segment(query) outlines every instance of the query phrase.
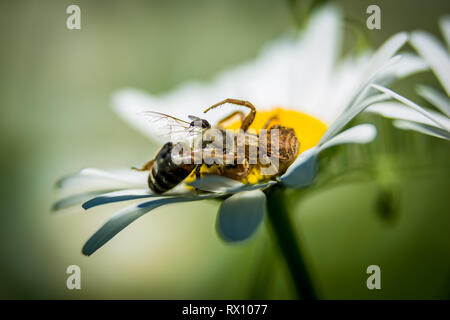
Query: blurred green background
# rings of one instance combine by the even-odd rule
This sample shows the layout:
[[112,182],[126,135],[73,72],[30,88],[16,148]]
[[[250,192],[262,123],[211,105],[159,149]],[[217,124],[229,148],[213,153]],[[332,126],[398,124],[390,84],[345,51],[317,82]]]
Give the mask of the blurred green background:
[[[123,122],[110,110],[109,99],[115,90],[125,86],[137,87],[153,93],[163,92],[188,79],[208,80],[218,71],[254,57],[265,43],[296,28],[287,2],[271,0],[113,1],[0,1],[0,147],[1,151],[0,214],[0,298],[7,299],[98,299],[121,298],[151,299],[294,298],[284,262],[271,242],[270,232],[264,227],[247,244],[227,245],[217,238],[214,227],[218,202],[208,202],[174,205],[158,209],[132,224],[90,258],[81,255],[81,246],[122,204],[104,206],[87,213],[75,208],[60,215],[50,214],[51,204],[59,197],[53,183],[60,177],[83,167],[127,167],[143,163],[152,157],[157,148]],[[322,299],[357,299],[450,298],[450,198],[449,142],[393,129],[388,121],[364,115],[359,120],[373,121],[381,131],[377,141],[369,146],[345,148],[329,167],[368,164],[377,169],[375,179],[362,179],[364,174],[351,174],[322,188],[314,188],[300,199],[294,193],[292,209],[315,285]],[[377,3],[382,9],[382,30],[366,32],[376,47],[392,33],[404,30],[424,29],[438,35],[437,18],[450,11],[448,1],[348,1],[340,1],[346,17],[365,28],[366,7]],[[73,264],[80,265],[82,273],[82,290],[66,289],[66,267]],[[71,31],[66,28],[66,7],[77,3],[81,8],[82,29]],[[380,265],[382,290],[369,291],[366,287],[366,267],[372,264]],[[395,88],[426,105],[411,92],[403,91],[416,81],[437,85],[430,74],[423,74],[398,84]]]

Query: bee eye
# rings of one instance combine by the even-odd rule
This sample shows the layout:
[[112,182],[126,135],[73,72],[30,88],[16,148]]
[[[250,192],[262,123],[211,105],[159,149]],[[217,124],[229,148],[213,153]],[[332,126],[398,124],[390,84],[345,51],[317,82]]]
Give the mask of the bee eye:
[[211,127],[208,121],[206,120],[202,120],[202,128],[207,129],[211,128]]

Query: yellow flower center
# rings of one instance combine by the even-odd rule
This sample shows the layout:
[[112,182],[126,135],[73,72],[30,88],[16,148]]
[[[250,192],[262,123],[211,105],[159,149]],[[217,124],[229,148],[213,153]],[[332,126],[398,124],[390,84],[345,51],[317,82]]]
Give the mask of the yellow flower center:
[[[323,135],[327,129],[327,126],[321,121],[314,117],[297,111],[284,109],[279,107],[269,110],[258,110],[255,118],[249,130],[253,129],[257,132],[264,128],[268,120],[274,118],[270,123],[269,128],[274,125],[279,125],[294,129],[295,134],[300,143],[300,147],[298,155],[303,152],[317,145]],[[241,182],[254,184],[268,179],[267,177],[261,176],[259,167],[255,167],[251,171]],[[207,174],[219,174],[219,165],[214,165],[208,168],[206,165],[202,165],[200,172],[202,175]],[[240,128],[241,122],[238,120],[226,125],[226,129],[238,130]],[[187,181],[191,181],[195,179],[195,173],[193,172],[187,179]]]

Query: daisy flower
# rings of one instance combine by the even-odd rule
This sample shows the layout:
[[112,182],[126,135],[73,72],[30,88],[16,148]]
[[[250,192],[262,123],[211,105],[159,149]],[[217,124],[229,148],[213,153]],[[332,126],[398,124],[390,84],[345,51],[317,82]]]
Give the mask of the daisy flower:
[[438,39],[432,35],[423,31],[418,31],[412,32],[409,42],[428,65],[437,78],[441,85],[443,90],[439,90],[428,86],[421,85],[417,87],[417,93],[440,112],[434,111],[423,107],[387,88],[377,85],[373,85],[374,88],[388,95],[398,101],[393,101],[376,103],[368,108],[367,111],[379,114],[387,118],[396,119],[393,123],[398,129],[411,130],[443,139],[450,140],[450,58],[449,50],[450,46],[450,17],[447,16],[440,19],[439,24],[445,40],[446,46],[440,43]]
[[[408,34],[400,33],[391,37],[376,52],[367,52],[338,59],[342,40],[342,22],[340,11],[334,6],[327,5],[316,10],[299,36],[282,38],[268,45],[256,59],[220,73],[209,83],[187,82],[167,94],[155,96],[135,89],[124,89],[114,94],[112,103],[115,111],[125,120],[155,143],[162,145],[157,128],[151,125],[142,113],[148,111],[159,111],[184,120],[188,114],[200,116],[206,108],[226,98],[235,98],[249,101],[258,108],[256,117],[250,128],[257,130],[262,129],[267,120],[276,116],[275,124],[279,124],[293,129],[300,142],[299,155],[285,173],[269,181],[261,181],[257,173],[249,176],[245,181],[237,181],[217,175],[202,175],[198,178],[191,177],[169,192],[161,194],[152,193],[147,186],[148,173],[127,169],[107,171],[88,167],[73,175],[64,178],[57,184],[62,188],[89,188],[89,192],[82,192],[61,200],[54,207],[58,209],[85,201],[81,206],[86,210],[109,203],[142,198],[141,203],[127,207],[114,214],[87,242],[82,249],[83,254],[91,255],[132,222],[158,207],[174,203],[205,200],[214,198],[222,201],[218,212],[216,227],[221,238],[228,242],[238,242],[249,238],[257,229],[267,212],[283,252],[296,247],[295,236],[290,232],[287,214],[283,214],[282,195],[283,188],[304,188],[312,185],[318,172],[318,160],[324,150],[349,143],[363,144],[371,142],[376,136],[376,128],[369,123],[347,128],[351,120],[371,105],[389,99],[391,95],[385,92],[380,93],[372,86],[388,84],[396,79],[427,69],[427,64],[419,57],[413,54],[395,55],[408,40]],[[302,268],[302,259],[286,257],[296,283],[308,287],[308,278],[297,271]],[[214,125],[224,114],[214,110],[207,114],[207,120]],[[232,123],[229,128],[233,128],[239,123]]]
[[[135,199],[146,199],[141,203],[124,209],[118,212],[96,233],[89,239],[83,249],[84,254],[90,255],[134,220],[156,208],[166,204],[215,198],[225,198],[218,212],[218,230],[223,239],[230,241],[241,241],[251,236],[263,218],[266,198],[262,190],[278,184],[288,187],[301,188],[311,185],[317,173],[317,159],[324,150],[340,145],[351,143],[365,144],[372,141],[376,135],[376,128],[370,124],[363,124],[343,130],[350,121],[369,106],[389,98],[389,94],[379,94],[370,86],[376,83],[382,84],[427,69],[423,60],[411,54],[395,55],[408,39],[407,33],[399,33],[390,38],[373,54],[366,53],[356,56],[350,56],[338,62],[341,40],[341,18],[339,10],[333,6],[324,6],[312,15],[309,23],[299,36],[283,38],[267,46],[257,59],[218,74],[209,84],[189,82],[164,95],[154,96],[135,89],[124,89],[113,95],[113,108],[125,120],[156,143],[161,144],[160,135],[142,114],[146,111],[162,111],[175,117],[186,118],[187,113],[200,115],[205,108],[227,97],[231,97],[251,101],[258,109],[255,120],[250,128],[261,129],[268,119],[276,115],[275,122],[294,129],[300,143],[299,156],[283,175],[272,181],[260,183],[256,180],[245,183],[214,175],[207,175],[189,182],[189,186],[195,187],[195,191],[184,183],[166,194],[154,194],[147,187],[148,173],[125,169],[108,171],[94,168],[87,168],[60,180],[57,185],[62,188],[77,186],[79,190],[88,187],[90,191],[65,198],[54,205],[57,210],[90,198],[82,205],[85,210],[104,204]],[[215,123],[224,115],[219,112],[210,112],[207,119],[211,123]]]

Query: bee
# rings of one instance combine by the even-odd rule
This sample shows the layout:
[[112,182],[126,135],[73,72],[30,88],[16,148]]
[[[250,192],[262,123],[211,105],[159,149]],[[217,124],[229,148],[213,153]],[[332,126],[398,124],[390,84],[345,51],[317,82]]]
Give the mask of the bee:
[[[175,143],[169,141],[160,149],[154,159],[153,159],[148,162],[140,169],[133,167],[133,169],[140,171],[150,171],[148,178],[148,187],[154,192],[160,194],[170,190],[176,186],[191,174],[197,165],[192,160],[187,163],[179,163],[172,158],[172,151],[181,142]],[[191,122],[188,122],[163,113],[155,112],[146,112],[157,120],[164,119],[169,123],[170,133],[174,133],[173,128],[181,128],[177,133],[184,133],[193,135],[197,135],[205,130],[211,128],[211,126],[207,120],[190,115]]]
[[[148,179],[148,186],[154,192],[160,194],[170,190],[187,178],[194,170],[198,178],[202,165],[209,167],[214,166],[219,175],[240,181],[244,179],[255,169],[261,169],[269,167],[273,164],[264,162],[261,157],[257,158],[250,153],[251,149],[265,155],[266,159],[276,159],[278,164],[275,170],[265,175],[265,179],[270,179],[285,172],[288,167],[296,158],[299,152],[300,143],[293,129],[279,125],[270,125],[277,117],[270,117],[263,128],[267,132],[264,136],[248,131],[256,116],[256,108],[249,101],[228,98],[207,108],[204,113],[228,103],[246,107],[251,111],[246,115],[241,111],[236,111],[221,119],[216,126],[212,128],[207,120],[194,116],[189,116],[191,123],[166,114],[155,112],[148,112],[151,116],[168,121],[171,132],[177,132],[172,129],[178,127],[178,132],[190,136],[195,140],[200,138],[201,143],[193,143],[193,148],[188,160],[181,163],[173,158],[173,151],[183,142],[168,142],[160,149],[155,158],[147,163],[140,169],[133,168],[142,171],[150,171]],[[227,144],[223,138],[218,142],[207,136],[208,129],[215,129],[223,136],[233,140],[233,146],[238,146],[238,139],[243,139],[244,154],[239,158],[234,147],[231,154],[227,148]],[[239,132],[230,136],[223,124],[232,119],[239,115],[241,124]],[[194,158],[197,153],[204,154],[204,150],[210,150],[209,155],[212,159],[202,156],[200,163],[195,163]]]

